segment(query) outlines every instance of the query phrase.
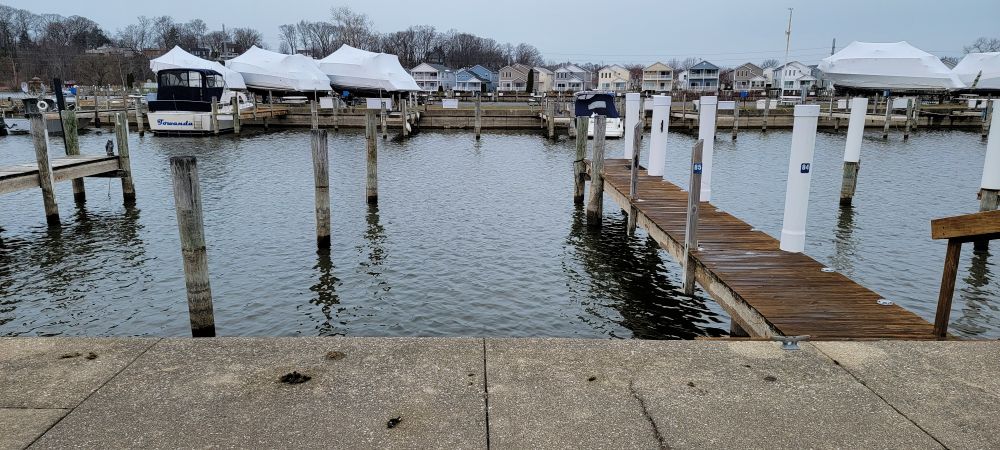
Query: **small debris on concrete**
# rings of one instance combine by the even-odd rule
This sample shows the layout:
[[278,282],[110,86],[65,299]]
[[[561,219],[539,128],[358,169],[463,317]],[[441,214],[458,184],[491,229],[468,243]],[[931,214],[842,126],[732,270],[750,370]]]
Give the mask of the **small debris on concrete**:
[[763,378],[765,380],[763,381],[773,382],[777,381],[777,379],[776,377],[771,375],[768,375]]
[[89,352],[85,359],[90,360],[96,359],[98,356],[97,354],[93,352]]
[[282,376],[279,380],[283,383],[290,384],[298,384],[303,383],[310,380],[311,378],[310,376],[298,373],[297,371],[293,371],[293,372]]
[[746,368],[751,368],[751,365],[747,364],[742,365]]
[[597,380],[597,378],[596,376],[592,376],[588,378],[587,381],[592,382]]
[[326,358],[330,360],[338,360],[342,359],[346,356],[343,352],[335,351],[331,351],[326,353]]
[[687,384],[688,386],[694,388],[692,387],[696,387],[695,383],[691,381],[690,380]]
[[399,425],[402,421],[402,420],[401,416],[398,416],[387,421],[387,428],[390,429],[394,428]]
[[473,373],[469,373],[468,376],[471,377],[475,376],[475,374]]
[[71,353],[67,353],[60,356],[60,359],[64,359],[75,358],[81,356],[82,356],[82,354],[78,352],[75,352]]

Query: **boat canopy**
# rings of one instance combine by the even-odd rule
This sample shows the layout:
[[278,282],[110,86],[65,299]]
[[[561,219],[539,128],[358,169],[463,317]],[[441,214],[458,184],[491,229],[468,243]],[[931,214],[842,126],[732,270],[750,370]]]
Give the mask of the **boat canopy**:
[[951,71],[971,90],[1000,90],[1000,52],[994,52],[990,53],[971,53],[965,56]]
[[338,88],[351,89],[394,91],[419,91],[420,88],[412,77],[401,65],[396,55],[371,52],[355,48],[345,44],[336,51],[324,58],[318,61],[319,69],[328,76],[331,83]]
[[853,42],[840,51],[822,60],[818,67],[835,86],[872,89],[924,90],[937,91],[960,89],[964,87],[963,83],[936,57],[902,41],[894,43],[875,43]]
[[248,88],[271,90],[305,92],[320,91],[331,91],[329,78],[317,66],[315,60],[305,56],[297,54],[289,55],[266,50],[253,46],[241,55],[225,62],[227,67],[242,74]]
[[616,108],[615,103],[616,93],[609,91],[579,91],[574,94],[575,98],[575,115],[578,117],[588,117],[594,114],[599,115],[603,115],[609,118],[620,118],[620,115]]
[[149,112],[168,111],[183,111],[206,112],[211,111],[212,99],[221,99],[225,86],[224,76],[215,70],[207,69],[179,68],[177,69],[162,69],[157,74],[157,89],[156,100],[149,102]]
[[245,89],[247,88],[242,75],[235,71],[229,69],[217,62],[207,60],[194,56],[176,45],[173,49],[156,59],[150,60],[150,68],[155,74],[166,69],[202,69],[211,70],[221,74],[225,81],[227,87],[231,89]]

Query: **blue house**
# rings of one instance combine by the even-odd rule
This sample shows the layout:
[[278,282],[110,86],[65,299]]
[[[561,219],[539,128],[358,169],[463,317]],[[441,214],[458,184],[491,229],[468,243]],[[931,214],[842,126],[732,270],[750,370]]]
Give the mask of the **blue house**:
[[706,61],[702,61],[691,67],[687,72],[687,89],[695,91],[701,91],[714,92],[719,90],[719,78],[720,72],[719,67],[712,64]]
[[479,78],[487,83],[486,91],[490,92],[495,91],[499,80],[499,74],[480,65],[476,65],[467,69]]

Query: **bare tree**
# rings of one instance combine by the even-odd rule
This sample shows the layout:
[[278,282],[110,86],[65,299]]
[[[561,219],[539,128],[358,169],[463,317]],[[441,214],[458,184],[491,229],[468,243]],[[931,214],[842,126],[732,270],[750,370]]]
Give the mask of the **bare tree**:
[[763,69],[768,69],[778,67],[780,63],[777,59],[772,58],[768,58],[761,62],[760,67]]
[[282,52],[293,54],[297,52],[297,46],[299,39],[299,35],[298,30],[294,24],[286,24],[279,27],[282,48]]
[[513,49],[513,59],[515,62],[531,66],[539,65],[543,63],[543,58],[537,48],[532,45],[525,43],[520,43]]
[[959,62],[960,58],[952,56],[946,56],[940,58],[941,62],[950,69],[954,68]]
[[234,50],[238,53],[242,53],[251,48],[252,46],[263,47],[263,35],[258,31],[251,28],[233,28],[233,42]]
[[214,57],[217,57],[225,51],[225,45],[232,40],[229,31],[213,31],[206,34],[203,39],[203,44],[210,49],[210,51]]
[[979,53],[996,52],[1000,51],[1000,38],[994,38],[980,37],[970,45],[964,47],[964,51],[966,54],[971,53]]
[[143,16],[138,16],[138,23],[128,25],[116,33],[116,41],[118,46],[129,49],[136,52],[140,52],[151,44],[152,32],[150,25],[151,20],[147,17]]
[[331,8],[331,14],[332,22],[337,32],[339,42],[354,47],[369,50],[374,49],[378,42],[378,36],[372,29],[373,25],[369,17],[362,13],[356,13],[347,6]]
[[333,24],[321,21],[316,22],[300,21],[296,26],[297,31],[301,45],[300,49],[304,50],[308,50],[315,56],[325,56],[334,51],[336,44],[337,32]]

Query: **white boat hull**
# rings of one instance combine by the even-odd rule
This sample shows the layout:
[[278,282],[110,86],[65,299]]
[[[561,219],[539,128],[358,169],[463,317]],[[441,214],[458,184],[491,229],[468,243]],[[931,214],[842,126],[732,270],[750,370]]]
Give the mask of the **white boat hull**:
[[[624,135],[624,121],[620,118],[606,118],[606,129],[605,138],[622,138]],[[589,119],[588,130],[588,138],[594,138],[595,122],[595,117],[593,116]]]
[[[149,112],[147,116],[150,129],[156,134],[209,134],[214,132],[210,112],[167,111]],[[233,118],[231,114],[219,114],[218,119],[220,132],[228,132],[233,130]]]

